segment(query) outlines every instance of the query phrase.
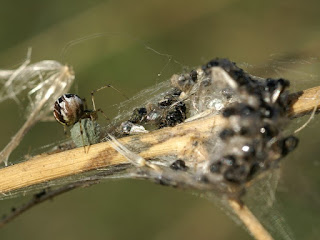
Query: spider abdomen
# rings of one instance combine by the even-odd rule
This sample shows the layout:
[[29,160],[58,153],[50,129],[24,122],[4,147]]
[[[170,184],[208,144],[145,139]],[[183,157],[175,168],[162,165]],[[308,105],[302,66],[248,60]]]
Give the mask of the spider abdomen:
[[80,97],[75,94],[69,94],[69,93],[63,95],[57,99],[54,105],[54,108],[53,113],[56,120],[60,123],[67,126],[71,126],[73,125],[81,119],[84,114],[84,106],[83,101]]

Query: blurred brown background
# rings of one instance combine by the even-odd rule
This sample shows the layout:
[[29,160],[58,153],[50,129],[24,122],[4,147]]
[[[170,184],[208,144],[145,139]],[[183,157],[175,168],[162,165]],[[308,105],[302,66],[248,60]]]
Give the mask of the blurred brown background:
[[[292,91],[319,85],[320,81],[320,68],[319,53],[320,30],[319,1],[314,0],[298,1],[261,1],[245,0],[151,1],[130,0],[110,1],[93,0],[63,1],[44,1],[0,0],[0,68],[15,68],[25,59],[28,47],[32,47],[32,62],[47,59],[53,59],[72,65],[77,76],[72,91],[88,99],[91,91],[109,82],[131,96],[149,86],[167,79],[174,73],[200,65],[215,57],[228,57],[250,72],[263,77],[285,77],[292,80]],[[109,181],[90,188],[73,191],[36,207],[0,231],[0,239],[120,239],[195,239],[199,240],[216,239],[251,239],[247,232],[237,225],[213,204],[189,193],[156,185],[149,182],[127,181]],[[281,212],[297,239],[319,239],[320,213],[320,189],[319,130],[320,123],[318,116],[299,136],[301,141],[298,149],[284,160],[277,197]],[[20,146],[11,156],[11,162],[40,147],[65,137],[61,126],[55,122],[37,124],[27,135]],[[1,132],[0,147],[2,149],[23,123],[24,118],[19,107],[12,100],[0,104],[0,120]],[[96,103],[111,117],[116,114],[112,106],[122,100],[120,95],[107,90],[97,96]],[[12,206],[21,204],[26,198],[0,201],[0,213],[7,213]],[[291,130],[303,125],[305,119],[294,121]]]

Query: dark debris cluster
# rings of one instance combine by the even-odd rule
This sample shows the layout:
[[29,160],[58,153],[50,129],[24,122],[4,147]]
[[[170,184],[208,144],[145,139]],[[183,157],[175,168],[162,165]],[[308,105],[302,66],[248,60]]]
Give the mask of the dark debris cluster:
[[[134,110],[128,122],[132,124],[151,125],[156,128],[171,127],[183,122],[190,114],[192,106],[192,99],[209,96],[210,102],[221,95],[224,101],[229,101],[220,112],[229,124],[220,131],[209,144],[214,144],[220,141],[222,148],[218,151],[209,145],[207,149],[213,148],[206,169],[198,179],[202,179],[206,183],[216,183],[217,179],[230,183],[241,185],[251,180],[256,174],[277,166],[279,160],[295,149],[299,140],[293,136],[283,136],[283,130],[287,122],[287,112],[289,104],[287,88],[291,85],[289,81],[282,79],[267,79],[263,80],[253,77],[228,59],[214,59],[201,67],[186,74],[174,75],[171,80],[173,88],[159,101]],[[212,71],[213,67],[221,67],[233,80],[223,87],[217,83],[218,80],[213,77]],[[192,171],[187,162],[180,159],[171,164],[170,168],[175,171]],[[195,98],[194,89],[203,91]],[[183,94],[192,96],[181,101]],[[214,93],[209,92],[214,88]]]
[[267,79],[263,81],[255,79],[227,59],[214,59],[201,68],[209,76],[212,67],[218,66],[222,67],[235,81],[238,87],[235,89],[241,101],[232,103],[222,111],[222,116],[229,120],[229,125],[220,132],[219,137],[225,144],[224,154],[217,159],[214,156],[209,167],[210,173],[223,175],[225,181],[236,183],[244,183],[250,180],[257,173],[276,166],[279,160],[293,150],[294,150],[298,143],[298,139],[293,136],[283,137],[282,132],[287,122],[287,118],[286,114],[289,106],[288,93],[286,90],[290,85],[289,81],[282,79]]
[[[186,105],[183,101],[179,100],[179,98],[181,91],[175,88],[170,91],[166,93],[164,97],[159,101],[154,103],[150,103],[146,106],[134,109],[133,113],[129,119],[126,123],[121,125],[127,127],[133,124],[137,124],[158,129],[165,127],[172,127],[178,124],[183,122],[186,118],[187,114],[187,109]],[[129,129],[123,129],[122,127],[121,132],[124,133],[130,133]]]

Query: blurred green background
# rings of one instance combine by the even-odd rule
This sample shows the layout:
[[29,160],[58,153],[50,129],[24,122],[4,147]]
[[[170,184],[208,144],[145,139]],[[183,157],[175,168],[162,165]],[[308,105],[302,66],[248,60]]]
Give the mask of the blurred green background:
[[[48,59],[53,59],[72,65],[77,76],[72,91],[88,99],[91,91],[107,83],[111,83],[130,96],[149,86],[169,78],[173,73],[187,70],[204,63],[214,57],[228,57],[250,72],[263,77],[285,77],[292,80],[292,91],[319,85],[320,81],[320,28],[319,1],[314,0],[298,1],[210,0],[187,1],[140,1],[121,0],[117,1],[86,0],[70,1],[44,1],[0,0],[0,68],[15,68],[25,59],[28,47],[32,47],[32,62]],[[38,206],[20,217],[0,231],[0,239],[154,239],[158,240],[165,239],[251,239],[247,232],[237,225],[212,203],[186,192],[159,186],[146,181],[108,181],[99,185],[70,192]],[[318,117],[299,135],[301,140],[299,148],[284,160],[277,196],[282,214],[298,239],[319,239],[320,213],[320,162],[319,133],[320,122]],[[62,127],[55,122],[37,124],[26,136],[19,147],[11,156],[11,162],[41,146],[65,138]],[[1,131],[0,148],[3,148],[23,123],[24,119],[20,109],[12,100],[0,104],[0,121]],[[97,96],[96,103],[111,117],[116,114],[112,106],[122,100],[118,94],[107,90]],[[26,198],[0,201],[0,213],[9,212],[12,206],[16,206],[27,200]],[[294,121],[290,129],[295,129],[304,123],[306,118]]]

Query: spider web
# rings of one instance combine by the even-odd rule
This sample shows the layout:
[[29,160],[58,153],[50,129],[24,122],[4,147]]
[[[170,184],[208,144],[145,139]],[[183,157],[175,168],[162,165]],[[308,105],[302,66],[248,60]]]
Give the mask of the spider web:
[[[274,236],[278,239],[294,239],[293,235],[286,223],[284,219],[279,212],[275,193],[279,180],[279,172],[273,172],[267,176],[264,180],[256,184],[253,191],[249,190],[245,200],[248,204],[249,208],[253,205],[252,210]],[[252,66],[244,63],[239,66],[248,69],[248,72],[262,77],[269,76],[283,77],[292,81],[292,90],[295,91],[314,85],[314,82],[319,79],[319,73],[315,71],[320,64],[317,58],[312,58],[305,60],[282,60],[283,57],[273,57],[272,63],[262,66]],[[109,128],[128,118],[134,108],[144,105],[149,102],[156,101],[161,98],[170,87],[169,81],[165,81],[155,85],[141,92],[129,100],[121,103],[116,106],[118,110],[118,114],[109,126],[103,128]],[[24,195],[36,192],[44,188],[53,188],[76,181],[98,178],[104,179],[119,178],[126,178],[131,176],[126,174],[118,173],[113,174],[111,169],[109,175],[99,176],[100,171],[96,171],[80,175],[53,181],[24,189],[14,192],[2,197],[2,199]],[[230,214],[232,215],[232,211],[226,207],[222,200],[216,199],[216,195],[207,197],[219,205]],[[49,145],[41,147],[35,151],[39,152],[56,147],[62,143],[66,143],[66,141],[59,141]],[[15,99],[15,94],[9,96]],[[304,120],[299,120],[297,124],[299,124]]]

